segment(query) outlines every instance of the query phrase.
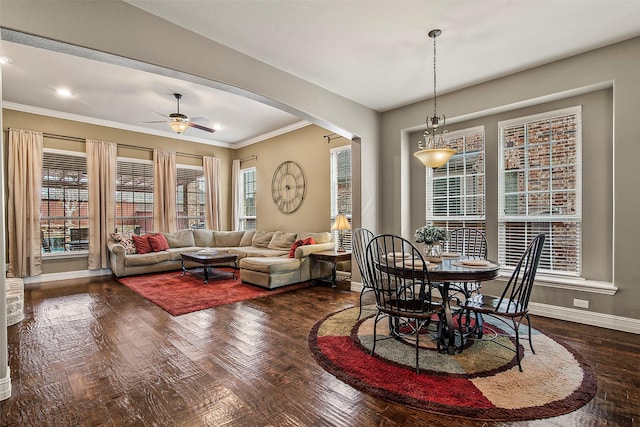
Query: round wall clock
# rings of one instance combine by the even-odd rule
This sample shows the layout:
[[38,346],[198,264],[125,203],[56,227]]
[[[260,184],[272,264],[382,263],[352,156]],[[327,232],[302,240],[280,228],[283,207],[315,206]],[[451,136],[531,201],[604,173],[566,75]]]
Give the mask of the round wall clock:
[[303,172],[299,165],[291,161],[285,161],[278,166],[274,173],[272,181],[272,197],[274,202],[280,211],[284,213],[291,213],[296,211],[300,206],[304,198],[305,192],[305,180]]

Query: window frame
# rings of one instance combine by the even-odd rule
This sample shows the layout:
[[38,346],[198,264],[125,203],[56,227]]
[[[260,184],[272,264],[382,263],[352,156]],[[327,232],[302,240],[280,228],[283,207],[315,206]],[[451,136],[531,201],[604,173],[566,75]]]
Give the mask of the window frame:
[[[87,157],[86,153],[74,151],[49,148],[43,148],[43,158],[41,184],[41,197],[40,201],[41,209],[40,223],[41,233],[41,255],[45,258],[62,258],[78,256],[86,256],[88,253],[88,231],[90,216],[89,218],[89,191],[87,165],[86,162]],[[45,199],[44,194],[52,186],[45,183],[45,173],[48,168],[45,168],[45,157],[49,155],[56,155],[80,158],[84,159],[84,168],[83,172],[87,182],[77,190],[80,194],[83,190],[86,195],[86,200],[80,201],[80,205],[76,210],[81,213],[83,209],[86,211],[86,215],[68,216],[66,214],[67,209],[63,207],[63,215],[43,215],[44,209],[43,205],[48,198]],[[45,250],[44,242],[47,238],[50,247],[51,232],[45,233],[43,229],[45,222],[49,222],[62,220],[64,224],[63,227],[62,244],[63,250],[61,251]],[[86,229],[86,239],[81,239],[86,241],[77,245],[82,249],[73,249],[71,229]],[[72,218],[72,221],[78,221],[78,227],[67,227],[68,218]],[[61,188],[66,194],[66,187],[64,184]],[[83,221],[87,227],[81,227]],[[50,224],[46,229],[51,229]],[[63,197],[63,204],[66,197]],[[86,203],[83,208],[82,203]],[[46,212],[50,212],[49,208]],[[69,232],[67,236],[67,229]]]
[[[352,196],[353,182],[353,171],[352,148],[350,144],[330,149],[330,175],[331,201],[330,227],[333,225],[338,214],[345,214],[351,226],[352,220],[353,200]],[[339,185],[338,158],[338,154],[349,151],[349,191],[351,195],[350,199],[348,212],[344,209],[339,209],[339,203],[338,198],[339,193],[338,189]],[[343,239],[345,250],[352,250],[352,230],[345,230],[343,233]],[[339,232],[336,230],[331,230],[337,248],[339,244]]]
[[[444,139],[444,145],[451,147],[451,141],[462,138],[463,152],[458,151],[447,164],[435,171],[431,168],[426,168],[425,175],[425,183],[426,193],[425,197],[426,215],[425,220],[427,224],[438,226],[450,231],[457,228],[464,227],[474,228],[486,232],[486,132],[484,124],[447,133]],[[472,215],[466,214],[467,201],[473,197],[481,198],[481,213]],[[482,150],[467,150],[467,138],[478,134],[482,134]],[[480,173],[467,173],[470,166],[468,159],[477,158],[482,164]],[[447,196],[443,197],[436,195],[434,188],[440,180],[445,184]],[[446,204],[446,215],[436,215],[436,203],[440,200]],[[480,188],[482,192],[468,192],[467,179],[475,180],[475,188]],[[449,190],[451,181],[458,186],[459,191],[455,198],[449,195]],[[450,208],[457,198],[458,199],[459,215],[450,215]],[[461,173],[451,173],[450,168],[453,163],[461,163]],[[443,170],[445,175],[439,177],[435,176]]]
[[[257,229],[257,184],[258,180],[257,173],[257,169],[254,165],[250,167],[241,168],[239,172],[239,179],[238,192],[239,190],[238,201],[239,205],[238,210],[238,226],[240,231],[253,230]],[[255,215],[246,215],[247,206],[246,201],[247,200],[245,192],[246,177],[248,173],[253,173],[254,178],[253,183],[254,192],[253,193],[253,207],[255,211]],[[253,221],[254,228],[247,228],[248,221]]]
[[[154,169],[154,165],[152,160],[146,160],[122,157],[116,157],[116,189],[114,209],[114,223],[117,231],[122,232],[125,226],[120,227],[121,222],[128,221],[133,221],[133,227],[126,228],[133,230],[135,234],[141,234],[153,232],[154,210],[154,196],[153,189],[155,184]],[[125,162],[131,164],[139,164],[146,168],[150,168],[151,173],[149,177],[146,173],[143,177],[151,179],[151,186],[150,191],[143,191],[150,196],[150,200],[144,199],[143,204],[151,207],[151,215],[140,216],[135,214],[127,216],[118,216],[119,208],[122,209],[122,200],[117,197],[121,191],[118,185],[120,175],[118,172],[121,162]],[[140,218],[143,218],[145,226],[143,227],[138,224]],[[135,204],[140,202],[135,202],[135,196],[133,196],[133,208],[135,213]]]
[[[202,229],[206,228],[205,211],[205,202],[206,186],[204,174],[204,168],[200,166],[177,164],[176,167],[176,216],[178,229],[188,229],[198,228]],[[180,201],[182,195],[185,200],[184,190],[181,190],[180,175],[180,170],[187,171],[194,171],[193,175],[200,183],[194,195],[198,200],[197,206],[187,200],[185,213],[189,211],[189,207],[198,206],[194,208],[200,214],[196,215],[181,215],[180,206],[186,205]],[[187,189],[186,200],[194,193]],[[197,227],[191,224],[191,220],[197,220]],[[186,221],[187,224],[181,224],[181,221]]]
[[[582,235],[583,231],[582,200],[582,106],[574,106],[515,118],[498,122],[498,260],[503,267],[503,272],[508,275],[514,268],[507,260],[507,224],[522,224],[525,228],[523,240],[519,246],[525,245],[539,232],[545,232],[547,237],[537,276],[551,279],[582,279]],[[525,134],[524,156],[531,147],[548,145],[550,160],[546,168],[542,166],[533,167],[527,166],[523,169],[506,169],[506,159],[505,148],[505,128],[521,125],[526,129],[528,124],[575,115],[575,132],[574,173],[575,214],[554,213],[553,196],[564,191],[554,191],[552,169],[559,166],[552,162],[553,150],[551,137],[548,143],[529,143]],[[576,271],[553,269],[554,257],[550,255],[561,245],[560,233],[552,233],[554,224],[565,224],[576,224],[577,232],[576,238],[571,240],[577,247],[573,252],[576,256]],[[529,198],[531,194],[547,194],[550,202],[548,214],[529,215]],[[549,177],[548,190],[530,190],[528,177],[531,170],[543,170],[549,168]],[[523,171],[523,191],[507,192],[508,176],[513,176],[515,171]],[[525,214],[507,213],[508,200],[518,200],[524,196],[526,208]],[[517,188],[519,183],[511,183],[511,188]],[[564,188],[565,193],[570,193]]]

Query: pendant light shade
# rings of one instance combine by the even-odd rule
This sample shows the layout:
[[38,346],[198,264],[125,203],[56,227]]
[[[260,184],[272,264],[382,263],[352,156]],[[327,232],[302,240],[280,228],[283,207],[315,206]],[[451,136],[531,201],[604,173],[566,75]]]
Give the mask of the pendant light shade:
[[444,115],[438,115],[437,111],[436,74],[436,38],[443,32],[438,29],[433,29],[427,35],[433,39],[433,46],[434,50],[433,59],[433,86],[434,94],[433,98],[434,104],[433,115],[427,117],[426,121],[427,129],[424,133],[425,142],[419,140],[418,145],[419,150],[413,155],[420,160],[426,167],[437,168],[446,164],[449,160],[457,151],[453,149],[444,147],[444,141],[446,118]]

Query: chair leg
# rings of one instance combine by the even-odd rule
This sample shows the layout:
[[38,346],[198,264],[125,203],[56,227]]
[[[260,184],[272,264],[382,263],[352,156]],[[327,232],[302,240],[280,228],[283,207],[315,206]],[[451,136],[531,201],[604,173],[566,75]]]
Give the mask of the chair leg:
[[524,315],[527,321],[528,333],[528,337],[531,350],[533,354],[535,354],[535,350],[534,350],[532,342],[531,325],[530,317],[529,317],[528,313]]
[[374,326],[373,343],[370,355],[373,355],[375,351],[376,342],[377,338],[377,324],[379,320],[380,312],[378,312],[374,320]]
[[359,307],[359,314],[356,320],[359,320],[361,316],[362,312],[362,301],[363,295],[365,291],[366,288],[363,287],[360,293],[359,302],[360,302]]
[[518,322],[517,324],[515,320],[512,320],[514,328],[515,334],[515,350],[516,354],[517,362],[520,372],[523,372],[521,364],[521,357],[519,347],[520,347],[519,340],[519,324]]

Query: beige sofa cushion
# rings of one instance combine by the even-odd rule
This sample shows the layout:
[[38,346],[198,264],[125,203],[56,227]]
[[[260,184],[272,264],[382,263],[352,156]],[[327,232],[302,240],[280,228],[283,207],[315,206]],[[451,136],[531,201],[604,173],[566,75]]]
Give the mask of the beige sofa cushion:
[[245,231],[213,231],[216,248],[217,247],[238,247],[241,241]]
[[262,248],[267,248],[273,237],[276,232],[271,232],[259,230],[254,233],[251,246]]
[[286,233],[277,231],[273,236],[268,246],[269,249],[284,250],[289,250],[296,239],[298,233]]
[[170,248],[191,246],[195,246],[194,236],[192,230],[180,230],[174,233],[162,233],[166,238]]
[[247,246],[252,246],[252,241],[255,234],[255,230],[245,230],[244,233],[239,245],[240,246],[242,247]]
[[331,233],[327,232],[304,232],[298,234],[298,239],[304,240],[305,238],[312,237],[317,244],[327,243],[332,241],[332,238]]
[[300,267],[300,260],[286,257],[248,257],[240,260],[240,268],[270,274],[275,274],[294,271]]
[[170,254],[165,251],[160,252],[154,252],[142,254],[129,255],[125,257],[125,266],[141,266],[155,264],[170,260]]
[[195,246],[202,247],[215,247],[214,235],[212,230],[199,229],[195,229],[191,231],[193,231]]

